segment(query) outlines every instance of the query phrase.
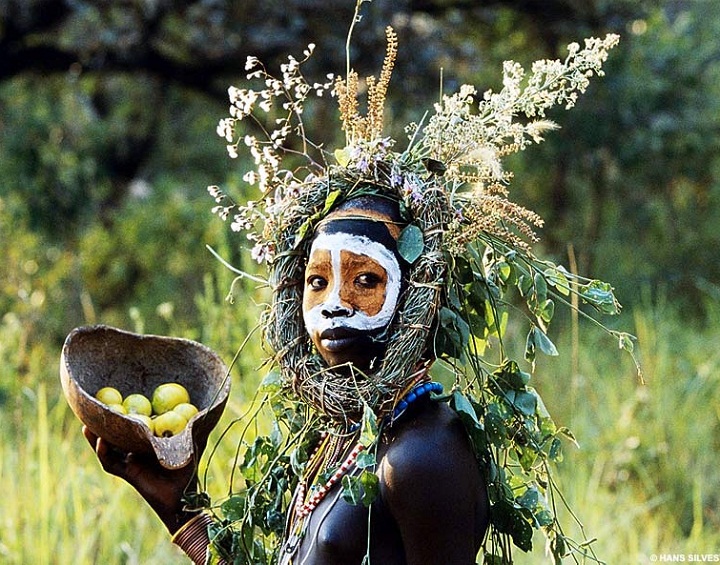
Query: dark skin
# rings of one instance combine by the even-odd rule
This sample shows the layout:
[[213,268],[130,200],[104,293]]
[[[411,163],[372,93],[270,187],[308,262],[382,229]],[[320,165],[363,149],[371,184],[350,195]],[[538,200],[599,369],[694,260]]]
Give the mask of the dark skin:
[[[339,485],[335,485],[309,516],[306,530],[293,554],[282,550],[281,565],[360,565],[369,548],[371,563],[381,565],[472,565],[488,526],[489,506],[485,484],[466,433],[456,414],[446,405],[423,398],[415,403],[391,428],[383,433],[377,452],[380,495],[370,508],[350,505],[340,498]],[[154,459],[121,452],[84,428],[84,434],[94,449],[104,470],[125,480],[144,498],[172,534],[195,515],[183,509],[183,495],[197,490],[196,462],[177,470],[166,470]],[[346,350],[335,350],[329,363],[367,363],[367,358],[359,358],[351,342]],[[349,311],[362,310],[363,304],[351,304]]]
[[360,565],[369,545],[371,562],[386,565],[473,565],[488,524],[488,503],[485,488],[465,432],[455,413],[444,404],[425,400],[383,437],[378,453],[379,463],[377,471],[380,481],[380,497],[371,505],[370,535],[368,539],[368,510],[362,506],[352,506],[341,499],[336,485],[311,514],[307,531],[292,563],[308,565]]
[[[384,565],[472,565],[488,525],[488,502],[484,483],[464,429],[454,412],[445,405],[425,400],[383,437],[378,451],[380,488],[380,497],[371,507],[370,557],[372,562]],[[154,460],[122,453],[84,428],[85,436],[94,448],[105,471],[124,479],[141,494],[172,534],[194,515],[183,510],[182,496],[187,490],[194,490],[196,479],[194,464],[172,471],[163,468]],[[360,565],[367,549],[368,510],[361,506],[353,506],[340,499],[337,485],[311,514],[309,525],[292,563],[308,565]]]

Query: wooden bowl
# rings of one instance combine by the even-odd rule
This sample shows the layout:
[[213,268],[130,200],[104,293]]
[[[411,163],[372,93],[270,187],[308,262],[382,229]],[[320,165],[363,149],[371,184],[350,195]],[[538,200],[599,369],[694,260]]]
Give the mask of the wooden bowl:
[[[228,370],[217,354],[205,346],[191,340],[133,333],[106,326],[93,326],[74,329],[67,337],[62,350],[60,369],[61,382],[66,399],[76,416],[94,433],[123,451],[141,454],[154,454],[162,466],[171,469],[183,467],[193,459],[199,460],[210,432],[217,424],[227,401],[230,385]],[[95,395],[100,388],[110,386],[117,388],[124,397],[132,393],[141,393],[150,398],[155,387],[165,382],[178,382],[188,390],[191,401],[199,410],[181,433],[171,437],[156,437],[142,422],[115,412],[96,399]]]

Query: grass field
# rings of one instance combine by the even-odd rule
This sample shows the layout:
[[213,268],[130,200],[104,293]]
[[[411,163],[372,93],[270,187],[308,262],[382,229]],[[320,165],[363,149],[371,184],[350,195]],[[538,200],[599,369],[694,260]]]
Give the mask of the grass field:
[[[541,362],[535,382],[559,425],[568,425],[579,439],[580,449],[568,445],[558,474],[564,493],[584,526],[585,537],[596,538],[595,555],[608,564],[617,565],[682,560],[717,559],[720,552],[720,352],[720,310],[706,326],[689,327],[665,305],[653,305],[628,312],[623,318],[626,327],[637,335],[646,384],[640,384],[632,361],[603,336],[593,336],[573,345],[570,331],[556,338],[566,356]],[[171,545],[163,527],[132,489],[119,480],[104,474],[80,433],[80,425],[63,400],[58,377],[59,346],[35,343],[11,313],[0,324],[0,435],[0,563],[11,565],[82,564],[173,564],[189,562]],[[207,297],[205,327],[195,336],[227,356],[245,330],[232,326],[232,313],[214,297]],[[249,359],[235,370],[233,398],[224,420],[239,415],[258,378]],[[229,456],[215,458],[210,472],[217,494],[224,490]],[[517,551],[517,564],[545,562],[542,536],[536,535],[534,552],[528,556]],[[580,542],[584,536],[569,526],[569,532]]]

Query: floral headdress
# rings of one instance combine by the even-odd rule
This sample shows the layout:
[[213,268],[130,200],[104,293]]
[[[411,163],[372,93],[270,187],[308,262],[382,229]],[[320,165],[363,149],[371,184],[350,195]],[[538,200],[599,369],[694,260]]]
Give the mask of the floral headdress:
[[[537,392],[529,385],[530,375],[506,357],[502,342],[509,311],[506,295],[515,290],[526,304],[527,335],[524,359],[533,364],[537,350],[553,356],[558,352],[546,332],[557,303],[569,305],[571,293],[600,313],[617,314],[620,307],[608,283],[582,278],[553,263],[536,258],[530,248],[543,221],[537,214],[509,200],[507,186],[513,175],[503,167],[503,158],[541,141],[545,133],[558,127],[545,114],[558,104],[570,109],[595,75],[603,75],[602,64],[619,39],[616,35],[569,45],[566,60],[537,60],[528,74],[517,62],[504,62],[502,90],[478,93],[474,86],[464,85],[455,94],[445,95],[421,121],[407,125],[408,142],[403,146],[383,133],[383,109],[399,43],[394,30],[386,28],[387,52],[380,75],[362,80],[349,66],[343,79],[329,74],[322,82],[308,82],[300,70],[315,48],[310,44],[300,60],[290,56],[276,79],[255,56],[247,59],[248,80],[260,81],[260,89],[230,87],[230,116],[219,123],[218,133],[227,140],[229,154],[235,158],[244,144],[255,162],[243,179],[260,190],[257,200],[237,205],[216,187],[209,188],[218,205],[213,210],[230,223],[233,230],[246,232],[255,259],[268,265],[273,298],[262,324],[280,370],[279,388],[291,391],[331,425],[348,426],[369,413],[379,417],[389,412],[412,380],[418,363],[428,351],[455,375],[455,386],[448,399],[468,428],[480,460],[485,464],[493,513],[489,553],[507,555],[506,535],[521,549],[528,550],[534,528],[543,529],[550,540],[553,554],[559,558],[574,549],[556,519],[547,495],[552,486],[548,462],[560,458],[560,438],[571,434],[555,426]],[[398,240],[398,252],[410,266],[407,288],[390,329],[387,352],[381,365],[369,374],[335,374],[313,350],[302,321],[303,272],[314,227],[339,204],[368,193],[397,200],[406,223]],[[330,152],[307,137],[303,119],[308,97],[336,97],[346,146]],[[632,350],[631,335],[610,330],[623,349]],[[253,121],[262,134],[239,134],[242,121]],[[359,91],[367,93],[367,113],[359,113]],[[488,362],[485,353],[492,347],[499,351],[498,363]]]

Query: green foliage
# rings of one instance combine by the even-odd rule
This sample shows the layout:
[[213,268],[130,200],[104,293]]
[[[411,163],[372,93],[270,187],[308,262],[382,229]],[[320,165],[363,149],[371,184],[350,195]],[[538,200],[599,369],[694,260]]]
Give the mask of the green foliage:
[[[608,73],[563,121],[563,129],[543,145],[517,157],[515,191],[548,221],[542,236],[549,251],[561,257],[571,241],[583,270],[611,280],[626,304],[635,304],[647,289],[667,288],[670,303],[635,310],[637,345],[649,384],[637,387],[635,363],[622,361],[593,340],[571,343],[569,330],[549,335],[544,329],[573,285],[584,285],[560,269],[541,267],[529,277],[507,258],[497,261],[497,279],[485,287],[459,274],[470,266],[457,265],[460,290],[478,298],[471,312],[444,311],[441,350],[457,354],[469,337],[478,356],[496,349],[499,336],[518,360],[527,352],[548,376],[530,385],[528,372],[492,368],[493,395],[485,410],[456,394],[451,401],[471,431],[481,423],[490,448],[527,436],[542,445],[542,461],[566,460],[556,471],[566,496],[597,540],[594,551],[611,564],[662,552],[715,553],[719,545],[717,464],[719,445],[718,279],[718,125],[717,4],[712,2],[587,2],[564,20],[551,11],[529,16],[502,5],[477,11],[443,10],[447,17],[408,14],[407,35],[422,30],[424,45],[399,64],[421,79],[393,87],[401,95],[389,105],[393,119],[406,123],[404,98],[435,90],[437,68],[443,66],[448,91],[456,79],[481,84],[486,68],[496,70],[496,61],[513,58],[524,62],[553,54],[554,45],[585,35],[583,13],[622,33],[619,55],[610,59]],[[262,4],[262,17],[280,33],[257,33],[259,20],[232,19],[233,11],[209,2],[162,19],[158,4],[132,2],[133,10],[112,4],[109,18],[96,3],[74,2],[78,12],[66,29],[31,33],[34,46],[56,43],[79,55],[43,76],[25,72],[0,83],[0,258],[0,474],[4,487],[0,511],[5,520],[0,545],[0,560],[7,563],[177,563],[180,558],[161,527],[130,489],[101,472],[60,395],[56,363],[63,336],[75,325],[98,322],[197,338],[232,359],[240,342],[252,336],[235,365],[230,435],[207,463],[207,488],[215,501],[226,495],[228,469],[235,457],[236,422],[256,387],[258,366],[264,354],[252,333],[257,321],[251,301],[264,299],[250,280],[234,283],[235,305],[222,300],[233,278],[203,251],[206,241],[234,264],[243,264],[242,242],[231,240],[208,217],[203,187],[210,182],[240,183],[225,171],[224,147],[213,134],[216,118],[225,113],[212,96],[231,80],[194,74],[201,53],[227,53],[232,47],[298,41],[296,26],[266,14],[288,13],[288,2]],[[508,495],[495,510],[499,524],[521,546],[526,545],[525,523],[543,528],[545,503],[561,517],[564,512],[532,485],[519,485],[499,473],[495,495]],[[178,89],[169,64],[160,76],[133,63],[148,50],[195,64],[180,80],[199,76],[206,91]],[[497,301],[499,281],[517,290],[509,305],[528,311],[528,328],[509,327]],[[556,429],[543,443],[541,410],[533,391],[551,399]],[[587,309],[614,309],[606,287],[586,288]],[[513,463],[537,473],[526,447],[517,443]],[[25,22],[35,13],[64,3],[23,1]],[[2,35],[18,28],[10,10],[17,2],[2,6]],[[145,43],[143,15],[158,19],[160,34]],[[545,549],[536,543],[532,555],[516,554],[516,563],[537,563]],[[583,449],[575,450],[559,423],[567,423],[577,434]],[[548,357],[555,345],[561,350],[577,347],[574,359]],[[705,326],[688,319],[688,309],[705,307]],[[559,555],[573,546],[559,536],[549,546]],[[152,194],[143,200],[131,196],[130,188],[150,187]],[[288,454],[297,474],[307,453]],[[514,436],[517,414],[533,425]],[[308,35],[337,43],[327,28]],[[631,351],[634,342],[619,332],[619,346]],[[313,114],[323,127],[335,116]],[[362,51],[373,53],[370,33]]]
[[447,297],[439,317],[435,354],[453,366],[455,381],[450,403],[465,425],[485,474],[490,502],[490,532],[484,547],[487,562],[515,563],[511,544],[525,552],[532,551],[534,530],[543,532],[556,563],[571,555],[596,558],[590,543],[577,543],[567,536],[558,514],[557,500],[564,500],[555,480],[552,464],[563,460],[563,440],[576,441],[570,429],[556,425],[536,389],[530,386],[531,375],[520,368],[505,345],[507,326],[497,321],[508,319],[508,309],[519,310],[523,304],[528,330],[523,357],[534,369],[538,351],[550,357],[558,357],[558,350],[547,334],[558,302],[585,316],[620,342],[621,349],[631,350],[632,336],[606,328],[591,314],[618,315],[620,307],[609,284],[579,277],[550,262],[537,260],[530,254],[513,249],[487,235],[482,241],[469,246],[466,258],[455,259]]

